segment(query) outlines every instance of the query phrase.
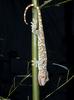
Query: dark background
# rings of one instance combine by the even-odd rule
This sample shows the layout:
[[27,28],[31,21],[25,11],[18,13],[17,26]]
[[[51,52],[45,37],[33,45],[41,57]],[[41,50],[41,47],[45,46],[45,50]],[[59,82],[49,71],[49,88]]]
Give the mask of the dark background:
[[[30,25],[26,25],[24,22],[23,14],[26,6],[32,2],[29,0],[0,0],[0,96],[7,97],[8,93],[8,92],[13,81],[12,81],[15,76],[18,75],[26,74],[27,68],[27,62],[31,60],[31,29]],[[66,71],[63,69],[58,68],[57,66],[55,67],[51,64],[55,62],[68,67],[70,70],[70,75],[69,77],[73,75],[74,71],[74,67],[73,69],[74,63],[74,58],[73,60],[74,54],[74,48],[73,50],[74,43],[73,45],[74,39],[74,8],[73,1],[72,1],[70,2],[69,2],[64,5],[59,6],[55,7],[52,6],[48,8],[41,9],[42,13],[43,22],[45,35],[47,51],[48,55],[48,65],[47,67],[49,72],[50,82],[47,83],[45,87],[40,87],[41,93],[41,99],[47,94],[55,89],[57,84],[58,76],[62,76],[61,84],[65,81],[66,75]],[[58,92],[56,93],[52,96],[47,99],[50,100],[68,100],[70,96],[70,100],[73,100],[72,95],[73,97],[72,87],[73,89],[73,79],[70,83]],[[27,96],[30,96],[31,99],[31,87],[27,86],[20,86],[11,96],[10,98],[13,100],[27,100]],[[31,10],[29,10],[27,16],[27,20],[30,24],[31,18]],[[42,2],[44,1],[40,0],[40,4],[44,3]],[[55,3],[54,4],[56,3],[56,0],[55,1],[51,3]]]

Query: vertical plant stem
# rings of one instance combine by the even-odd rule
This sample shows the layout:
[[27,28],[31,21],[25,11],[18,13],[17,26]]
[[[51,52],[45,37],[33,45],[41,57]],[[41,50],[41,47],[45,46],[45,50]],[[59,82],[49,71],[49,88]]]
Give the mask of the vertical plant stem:
[[[38,64],[34,63],[32,65],[32,100],[39,100],[39,92],[38,79],[38,72],[37,65]],[[32,33],[32,61],[37,61],[38,57],[38,40],[36,39],[38,39],[36,34],[34,33]],[[32,22],[34,18],[36,21],[37,19],[37,10],[33,8],[32,11]],[[38,3],[38,1],[36,0],[32,0],[32,2],[36,7]]]

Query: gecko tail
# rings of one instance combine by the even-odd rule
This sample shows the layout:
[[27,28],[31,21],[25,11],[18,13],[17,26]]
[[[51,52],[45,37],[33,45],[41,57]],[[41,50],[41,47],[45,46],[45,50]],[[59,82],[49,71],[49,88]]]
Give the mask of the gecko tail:
[[26,15],[29,8],[34,6],[34,4],[32,4],[28,5],[25,9],[24,14],[24,22],[28,25],[27,21],[26,20]]

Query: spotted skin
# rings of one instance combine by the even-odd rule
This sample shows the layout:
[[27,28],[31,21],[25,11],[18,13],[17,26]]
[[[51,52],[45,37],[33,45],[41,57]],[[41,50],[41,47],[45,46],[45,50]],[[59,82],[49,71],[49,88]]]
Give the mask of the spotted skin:
[[45,42],[44,34],[42,21],[40,8],[39,7],[35,7],[34,4],[29,4],[31,5],[27,6],[24,14],[24,20],[27,24],[26,19],[26,13],[29,7],[33,7],[37,9],[38,18],[37,16],[38,20],[35,20],[33,17],[32,28],[32,32],[36,34],[34,35],[37,35],[38,39],[38,61],[32,61],[33,63],[37,63],[38,65],[38,81],[40,86],[44,86],[49,79],[48,77],[47,64],[47,54]]

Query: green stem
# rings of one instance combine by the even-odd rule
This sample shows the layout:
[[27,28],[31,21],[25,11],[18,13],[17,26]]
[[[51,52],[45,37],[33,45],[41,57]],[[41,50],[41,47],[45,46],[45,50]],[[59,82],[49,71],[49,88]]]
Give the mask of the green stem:
[[[37,65],[38,64],[34,63],[32,65],[32,100],[39,100],[39,91],[38,78],[38,72]],[[38,57],[38,44],[37,35],[34,34],[36,33],[32,33],[32,61],[37,61]],[[34,17],[35,20],[37,20],[37,10],[33,8],[32,11],[32,22]],[[32,0],[32,2],[36,7],[38,3],[38,1],[36,0]]]

